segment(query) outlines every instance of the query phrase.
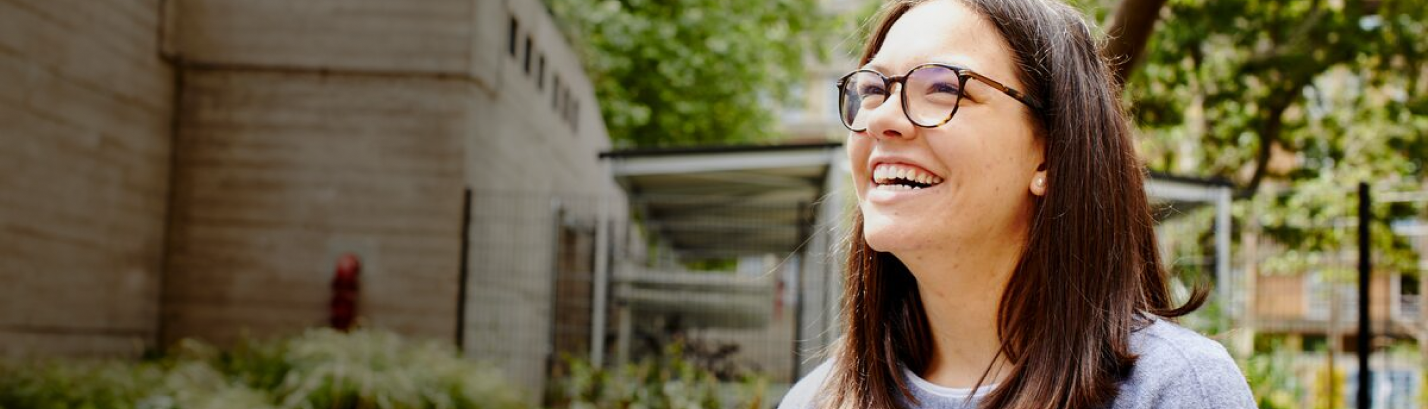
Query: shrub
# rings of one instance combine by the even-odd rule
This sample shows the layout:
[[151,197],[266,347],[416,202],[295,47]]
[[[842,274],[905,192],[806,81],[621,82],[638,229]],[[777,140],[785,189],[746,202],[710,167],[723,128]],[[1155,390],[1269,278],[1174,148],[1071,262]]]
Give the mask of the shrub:
[[62,408],[91,409],[132,408],[163,375],[149,367],[137,367],[120,362],[108,361],[95,361],[68,363],[52,361],[37,361],[25,363],[0,363],[0,409],[37,409]]
[[728,383],[719,381],[714,372],[691,363],[684,355],[681,344],[673,344],[658,358],[609,369],[592,367],[587,361],[569,360],[570,376],[553,384],[552,397],[559,407],[567,405],[572,409],[601,409],[630,408],[663,409],[759,408],[765,406],[763,392],[768,387],[766,379],[756,376],[746,376],[739,382]]
[[98,361],[47,361],[0,363],[0,409],[78,408],[83,409],[135,408],[146,409],[326,409],[330,408],[373,409],[514,409],[523,407],[515,390],[492,368],[460,357],[452,347],[433,342],[409,342],[392,333],[365,330],[346,334],[320,328],[293,338],[264,342],[243,342],[226,351],[195,341],[181,341],[164,356],[141,362]]

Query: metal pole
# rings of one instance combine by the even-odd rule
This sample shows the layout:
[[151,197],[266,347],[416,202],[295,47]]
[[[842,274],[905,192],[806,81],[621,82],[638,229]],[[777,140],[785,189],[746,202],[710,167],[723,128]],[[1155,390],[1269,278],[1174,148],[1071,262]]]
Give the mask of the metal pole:
[[1369,367],[1371,324],[1369,311],[1370,301],[1371,250],[1370,243],[1371,201],[1368,183],[1360,182],[1359,188],[1358,230],[1359,264],[1359,297],[1358,310],[1359,330],[1357,335],[1358,385],[1356,400],[1358,409],[1371,409],[1372,374]]
[[[811,244],[818,241],[813,239],[812,235],[817,233],[813,229],[813,225],[819,220],[815,213],[817,207],[804,203],[799,204],[799,237],[802,244],[798,255],[789,257],[797,257],[797,264],[791,275],[792,283],[785,286],[785,292],[775,296],[784,297],[790,293],[796,295],[784,301],[793,303],[792,314],[793,328],[791,366],[792,370],[789,380],[797,381],[802,373],[800,366],[803,358],[801,348],[804,336],[803,322],[802,288],[804,281],[804,270],[806,265],[811,262],[812,246],[822,244]],[[790,275],[784,274],[785,278]]]
[[[591,362],[594,367],[598,368],[603,366],[605,347],[605,331],[607,314],[610,259],[611,207],[609,201],[613,200],[603,191],[597,195],[599,213],[597,217],[598,223],[596,227],[595,281],[591,315]],[[601,165],[606,167],[606,174],[610,174],[608,162]]]
[[472,188],[467,187],[464,191],[462,213],[461,236],[459,241],[460,247],[456,324],[456,346],[458,351],[464,351],[467,298],[469,251],[469,240],[471,220]]
[[561,268],[562,254],[562,232],[564,225],[564,207],[558,198],[552,198],[550,203],[552,219],[550,242],[550,278],[549,295],[550,305],[546,365],[547,376],[551,375],[559,364],[560,355],[560,348],[559,338],[562,314],[561,308],[562,304],[560,294],[562,274]]
[[1232,200],[1231,187],[1220,187],[1216,195],[1216,213],[1214,239],[1215,245],[1215,267],[1217,294],[1221,303],[1232,319],[1240,318],[1241,307],[1231,292],[1235,287],[1231,284],[1230,271],[1231,254],[1230,256],[1232,224],[1231,210]]

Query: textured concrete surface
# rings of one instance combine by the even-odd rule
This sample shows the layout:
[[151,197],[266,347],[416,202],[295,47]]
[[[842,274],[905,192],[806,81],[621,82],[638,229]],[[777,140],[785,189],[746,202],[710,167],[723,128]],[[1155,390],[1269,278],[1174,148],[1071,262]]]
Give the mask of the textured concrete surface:
[[355,252],[363,262],[360,313],[365,325],[430,337],[454,337],[462,195],[460,133],[465,123],[461,101],[470,95],[463,83],[423,78],[400,78],[192,69],[185,74],[184,109],[180,117],[168,279],[164,291],[165,342],[192,335],[225,343],[246,332],[259,336],[292,333],[308,327],[325,325],[333,270],[338,255]]
[[0,0],[0,155],[0,281],[0,354],[136,355],[155,342],[170,170],[170,123],[173,111],[173,71],[158,54],[160,15],[157,0],[134,0],[109,2]]

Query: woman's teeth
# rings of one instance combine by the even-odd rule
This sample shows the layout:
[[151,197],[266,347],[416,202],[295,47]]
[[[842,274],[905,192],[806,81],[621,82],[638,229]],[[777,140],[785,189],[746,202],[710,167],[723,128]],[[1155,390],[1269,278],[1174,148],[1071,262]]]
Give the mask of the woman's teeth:
[[883,190],[921,190],[922,187],[897,184],[882,184],[876,186],[876,189]]
[[876,188],[888,190],[918,190],[940,184],[944,179],[917,168],[903,165],[881,164],[874,168],[873,177]]

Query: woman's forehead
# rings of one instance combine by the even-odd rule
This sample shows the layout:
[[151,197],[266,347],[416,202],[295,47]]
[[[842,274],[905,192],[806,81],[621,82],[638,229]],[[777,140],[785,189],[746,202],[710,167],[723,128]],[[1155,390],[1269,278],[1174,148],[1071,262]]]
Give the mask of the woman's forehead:
[[913,7],[897,20],[887,33],[878,52],[866,67],[890,75],[900,74],[918,65],[929,62],[947,63],[968,68],[987,75],[1006,77],[1011,75],[1011,51],[994,27],[982,16],[959,1],[951,0],[940,0],[923,3]]

